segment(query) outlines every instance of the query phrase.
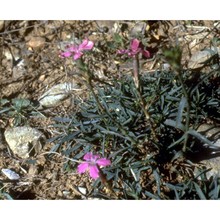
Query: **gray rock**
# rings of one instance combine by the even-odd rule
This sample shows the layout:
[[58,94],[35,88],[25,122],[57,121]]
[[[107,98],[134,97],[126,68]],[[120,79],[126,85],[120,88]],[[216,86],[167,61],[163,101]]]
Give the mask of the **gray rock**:
[[203,67],[209,63],[213,60],[219,59],[217,58],[219,57],[217,52],[213,50],[209,49],[204,49],[206,50],[195,52],[197,53],[193,54],[189,61],[188,66],[188,68],[193,70],[198,69]]
[[211,49],[212,50],[217,52],[219,57],[220,57],[220,47],[218,47],[212,46]]
[[204,124],[200,125],[197,129],[197,131],[203,135],[211,141],[218,147],[220,147],[220,127],[218,127],[214,125],[207,124]]
[[144,35],[146,28],[146,23],[141,21],[141,22],[136,23],[132,29],[131,28],[130,35],[132,37],[136,37],[142,35]]
[[54,107],[58,105],[64,100],[69,97],[70,93],[75,90],[80,90],[79,87],[76,83],[63,83],[54,86],[43,94],[39,99],[38,99],[41,105],[41,106],[46,107]]
[[20,179],[19,173],[18,175],[16,172],[15,172],[9,169],[3,169],[1,170],[3,174],[7,176],[10,180],[16,180]]
[[[206,124],[201,124],[197,130],[197,131],[204,135],[204,136],[214,143],[217,148],[218,146],[220,151],[220,127],[217,127],[212,125]],[[214,158],[203,160],[201,162],[207,169],[211,168],[211,170],[207,172],[207,178],[210,178],[212,176],[216,176],[220,177],[220,157],[216,157]],[[198,174],[198,170],[195,170],[195,174]]]
[[169,63],[163,63],[165,64],[161,64],[163,65],[161,66],[163,71],[170,71],[171,69],[171,67]]
[[208,160],[201,161],[201,162],[207,169],[210,168],[212,169],[206,173],[208,179],[213,176],[215,176],[220,177],[220,157],[215,157],[217,158],[213,158]]
[[13,153],[18,156],[22,158],[28,158],[32,153],[36,154],[37,153],[41,150],[43,142],[46,139],[42,132],[41,132],[34,128],[28,127],[14,127],[16,128],[11,128],[7,129],[4,133],[5,139]]

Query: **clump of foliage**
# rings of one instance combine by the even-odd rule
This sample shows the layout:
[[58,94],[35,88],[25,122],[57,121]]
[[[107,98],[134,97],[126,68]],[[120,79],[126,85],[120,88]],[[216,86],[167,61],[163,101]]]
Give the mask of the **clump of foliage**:
[[[77,160],[90,151],[97,152],[101,155],[107,157],[112,161],[112,165],[103,169],[112,192],[106,195],[103,185],[99,179],[94,182],[93,195],[109,198],[125,199],[219,199],[219,178],[207,179],[206,174],[207,170],[195,164],[192,158],[201,153],[207,144],[214,150],[215,146],[205,137],[196,131],[198,126],[210,119],[217,121],[220,119],[219,102],[220,91],[219,86],[220,73],[218,68],[207,73],[201,71],[196,79],[191,77],[192,73],[188,70],[182,71],[171,55],[171,65],[175,64],[173,69],[167,72],[157,71],[152,74],[145,73],[140,75],[139,82],[141,88],[138,88],[133,76],[124,76],[108,85],[97,84],[93,86],[90,82],[91,96],[83,102],[78,100],[79,111],[73,112],[71,118],[64,118],[56,117],[54,126],[66,132],[52,139],[56,143],[51,151],[59,151],[64,155]],[[75,170],[77,163],[68,161],[64,168],[71,167]],[[195,174],[195,168],[199,169],[199,173]],[[196,148],[199,144],[201,151]],[[146,117],[146,110],[149,117]]]

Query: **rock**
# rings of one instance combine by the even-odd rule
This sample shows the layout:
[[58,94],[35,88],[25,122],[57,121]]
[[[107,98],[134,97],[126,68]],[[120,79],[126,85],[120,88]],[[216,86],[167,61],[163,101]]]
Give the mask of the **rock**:
[[78,190],[84,195],[86,195],[87,191],[87,189],[83,187],[80,187],[79,185]]
[[144,35],[146,29],[146,25],[147,26],[145,22],[139,22],[135,24],[133,28],[132,28],[130,32],[130,36],[133,38],[141,35]]
[[41,37],[31,37],[31,38],[28,43],[27,43],[29,47],[36,49],[36,48],[40,48],[44,47],[46,39],[45,41],[45,38]]
[[16,180],[20,179],[19,173],[18,175],[16,172],[15,172],[9,169],[3,169],[1,170],[3,174],[7,176],[10,180]]
[[[201,124],[197,130],[199,132],[211,141],[216,145],[217,148],[218,146],[220,151],[220,127],[217,127],[212,125],[206,124]],[[211,168],[211,170],[206,173],[208,179],[212,176],[216,176],[220,177],[220,156],[209,159],[207,159],[200,161],[207,169]],[[198,174],[198,170],[197,171],[196,169],[195,174]],[[216,154],[219,155],[219,153]]]
[[4,28],[4,22],[5,24],[4,20],[0,20],[0,33]]
[[70,93],[74,90],[79,90],[79,86],[75,83],[63,83],[54,86],[43,94],[39,99],[38,99],[41,105],[41,106],[46,107],[54,107],[58,105],[64,100],[69,97]]
[[162,66],[162,71],[167,71],[167,72],[171,70],[171,67],[169,63],[166,63],[162,64],[161,68]]
[[218,127],[214,125],[207,124],[204,124],[200,125],[197,129],[197,131],[203,135],[211,141],[218,147],[220,147],[220,127]]
[[46,139],[42,132],[41,132],[34,128],[28,127],[14,127],[16,128],[11,128],[7,129],[4,133],[5,139],[13,153],[22,158],[28,158],[30,155],[38,153],[41,150],[43,142]]
[[65,190],[62,192],[64,196],[67,196],[71,194],[70,191]]
[[[200,164],[201,165],[207,169],[211,169],[207,172],[206,171],[206,176],[209,180],[212,177],[216,177],[214,176],[220,177],[220,157],[215,157],[217,158],[214,158],[206,160],[201,161]],[[194,175],[197,176],[199,174],[199,170],[197,167],[194,171]]]
[[13,68],[12,77],[14,78],[18,78],[24,76],[26,72],[26,69],[24,65],[24,61],[23,59],[19,59],[19,61]]
[[116,21],[111,20],[107,21],[109,20],[99,20],[95,21],[95,22],[100,31],[105,32],[112,32],[114,25]]
[[212,45],[211,50],[212,50],[217,52],[219,57],[220,57],[220,47],[213,47]]
[[197,53],[193,54],[189,61],[188,66],[188,68],[193,70],[198,69],[203,67],[212,61],[217,61],[219,57],[217,52],[213,50],[209,49],[204,49],[206,50],[195,52]]

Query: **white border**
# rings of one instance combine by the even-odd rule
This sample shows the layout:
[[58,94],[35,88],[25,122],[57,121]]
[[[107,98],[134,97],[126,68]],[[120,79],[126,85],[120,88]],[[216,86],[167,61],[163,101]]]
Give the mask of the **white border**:
[[3,0],[0,4],[1,10],[0,19],[5,20],[58,20],[219,20],[220,18],[219,8],[216,0],[203,1],[199,0],[186,0],[182,1],[174,0],[156,0],[152,1],[146,0],[131,0],[127,1],[123,0],[64,0],[60,1],[40,0],[35,1],[25,0]]
[[214,219],[218,218],[219,214],[219,202],[217,201],[161,201],[111,201],[92,200],[88,201],[0,201],[0,205],[1,219],[20,219],[24,220],[37,219],[60,219],[91,220],[101,219],[105,220],[120,219],[131,220],[138,219],[167,219],[171,220],[182,219],[197,219],[201,220]]

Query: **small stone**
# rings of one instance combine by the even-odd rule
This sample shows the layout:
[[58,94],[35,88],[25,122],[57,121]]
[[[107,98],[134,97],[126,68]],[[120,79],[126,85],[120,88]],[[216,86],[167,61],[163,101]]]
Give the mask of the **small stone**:
[[217,147],[220,147],[220,127],[217,127],[213,125],[207,124],[204,124],[200,125],[197,129],[197,131],[203,135],[207,138],[211,140]]
[[78,190],[84,195],[86,195],[87,191],[86,188],[82,187],[78,187]]
[[17,65],[13,67],[13,72],[12,76],[13,78],[17,78],[21,77],[25,75],[26,71],[24,64],[24,60],[20,59],[19,63],[17,63]]
[[[220,127],[217,127],[213,125],[207,124],[203,124],[199,126],[197,130],[199,133],[203,135],[208,139],[217,147],[219,147],[219,151],[220,149]],[[212,176],[216,176],[220,177],[220,157],[213,157],[215,158],[205,159],[201,161],[200,161],[207,169],[211,168],[211,170],[206,173],[208,179]],[[196,175],[200,172],[196,169],[194,173]]]
[[188,68],[193,70],[198,69],[203,67],[209,63],[213,60],[218,59],[218,54],[217,52],[210,49],[204,49],[206,50],[195,52],[197,53],[193,54],[189,61],[188,66]]
[[64,196],[66,196],[70,195],[70,191],[65,190],[62,192]]
[[15,172],[9,169],[3,169],[1,170],[3,174],[7,176],[10,180],[16,180],[20,179],[20,176]]
[[170,64],[166,63],[162,64],[162,69],[163,71],[167,71],[167,72],[171,70],[171,68]]
[[45,80],[46,76],[47,75],[42,75],[37,79],[41,82],[43,82]]
[[54,86],[43,94],[38,100],[39,100],[40,104],[44,107],[54,107],[58,105],[64,100],[67,98],[68,98],[69,94],[74,90],[79,90],[79,86],[75,83],[63,83]]
[[41,48],[44,47],[46,39],[45,41],[45,38],[41,37],[31,37],[31,38],[28,43],[28,47],[35,48],[33,49],[37,48]]
[[18,156],[25,159],[29,157],[32,152],[37,153],[41,150],[42,146],[42,141],[45,140],[45,136],[41,132],[34,128],[28,127],[14,127],[16,128],[11,128],[7,129],[4,133],[5,139],[13,153]]
[[131,37],[136,37],[142,35],[144,35],[146,29],[146,25],[147,26],[145,22],[139,22],[137,23],[136,23],[134,27],[131,29],[130,34]]
[[[220,157],[215,157],[217,158],[213,158],[206,160],[201,161],[200,163],[204,165],[207,169],[211,168],[211,170],[206,173],[208,179],[213,176],[215,176],[220,177]],[[196,171],[195,174],[198,174],[198,171]]]

